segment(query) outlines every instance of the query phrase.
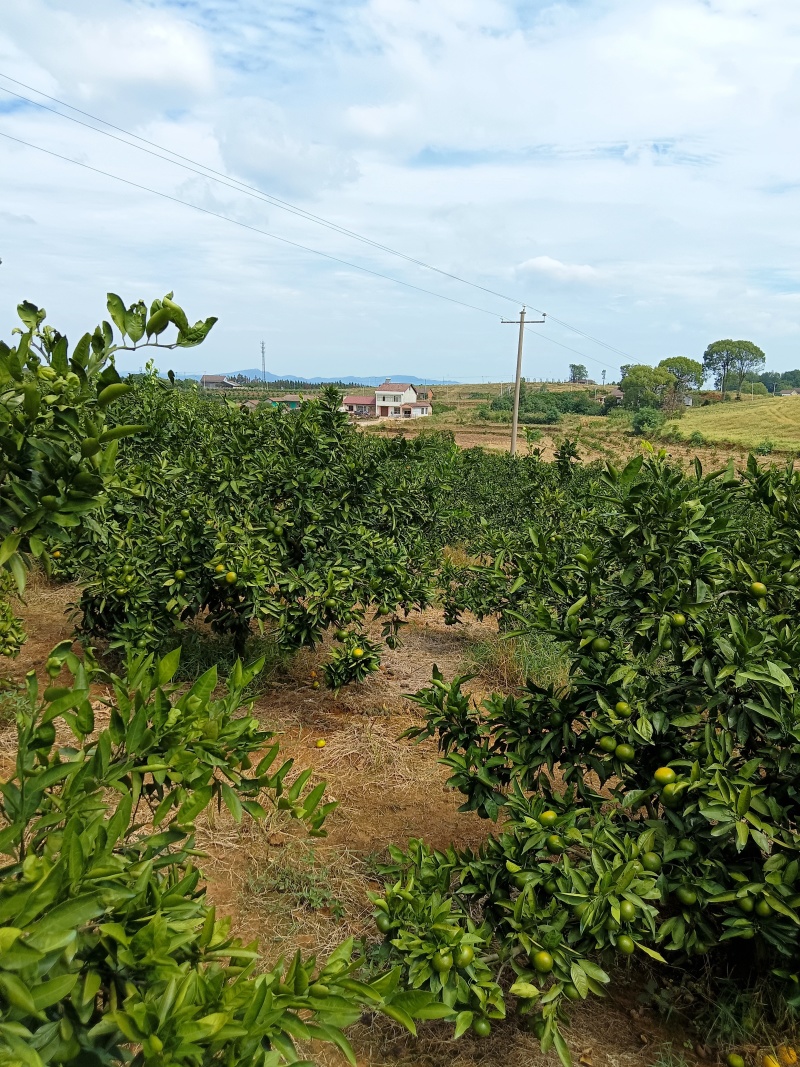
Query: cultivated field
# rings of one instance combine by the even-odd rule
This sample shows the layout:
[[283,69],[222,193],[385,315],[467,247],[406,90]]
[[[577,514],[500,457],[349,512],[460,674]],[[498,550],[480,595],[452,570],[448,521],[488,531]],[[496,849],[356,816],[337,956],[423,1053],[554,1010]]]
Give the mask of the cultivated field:
[[759,397],[751,398],[743,396],[743,402],[734,401],[704,407],[700,406],[687,410],[682,419],[668,424],[667,428],[677,428],[686,438],[695,432],[700,432],[707,441],[737,444],[745,448],[755,448],[766,441],[771,443],[775,449],[789,451],[800,450],[800,397]]

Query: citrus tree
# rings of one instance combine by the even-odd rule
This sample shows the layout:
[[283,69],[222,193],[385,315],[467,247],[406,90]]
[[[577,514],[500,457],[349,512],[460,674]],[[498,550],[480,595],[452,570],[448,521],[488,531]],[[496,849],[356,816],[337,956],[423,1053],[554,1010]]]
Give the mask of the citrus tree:
[[442,480],[455,452],[451,442],[383,441],[361,434],[347,423],[335,388],[293,413],[263,407],[255,411],[234,402],[175,389],[152,372],[123,399],[119,419],[147,423],[150,434],[120,452],[114,494],[61,548],[62,559],[85,584],[80,604],[82,631],[108,640],[112,648],[157,648],[179,639],[182,629],[202,618],[214,633],[230,637],[240,652],[254,627],[269,630],[286,649],[315,645],[330,630],[336,642],[325,676],[332,688],[364,677],[380,663],[380,644],[367,635],[367,622],[379,621],[383,640],[394,646],[406,615],[428,604],[447,510]]
[[[342,1030],[369,1008],[384,1011],[414,1030],[413,1018],[433,1018],[449,1013],[431,998],[411,995],[398,986],[399,968],[367,982],[358,981],[352,942],[343,943],[325,962],[296,956],[264,966],[254,945],[243,944],[206,901],[194,842],[195,822],[211,804],[224,805],[236,821],[263,818],[270,803],[304,823],[312,835],[324,834],[324,820],[335,805],[323,802],[324,783],[309,786],[310,771],[292,775],[292,760],[281,762],[275,741],[243,707],[243,690],[264,664],[237,665],[220,695],[214,667],[186,691],[171,682],[179,663],[179,649],[159,661],[144,653],[131,655],[121,675],[107,674],[88,656],[80,660],[65,641],[46,661],[50,683],[42,692],[32,671],[27,680],[27,702],[18,713],[15,773],[0,786],[0,917],[0,1063],[35,1067],[58,1063],[182,1065],[208,1063],[270,1067],[299,1061],[295,1041],[319,1040],[337,1045],[354,1065],[355,1059]],[[98,686],[110,695],[98,699]]]
[[[795,472],[760,471],[753,460],[744,479],[728,471],[705,475],[698,463],[690,476],[670,467],[663,455],[634,459],[621,473],[608,466],[591,536],[553,566],[569,541],[531,536],[523,552],[472,566],[503,576],[496,611],[561,643],[571,677],[565,690],[529,683],[522,695],[494,695],[475,706],[459,677],[448,684],[437,671],[431,687],[415,695],[427,718],[412,736],[435,736],[466,809],[492,819],[504,814],[503,828],[478,850],[452,849],[440,854],[420,844],[394,856],[386,892],[377,903],[378,928],[387,930],[389,957],[399,958],[415,984],[410,937],[425,908],[444,908],[457,933],[434,936],[425,982],[445,999],[445,987],[460,989],[461,1026],[485,1026],[504,1013],[500,1003],[479,993],[487,980],[482,968],[515,975],[508,992],[525,1022],[568,1063],[569,1050],[561,1032],[567,1002],[602,993],[614,962],[634,953],[692,968],[693,958],[706,958],[712,968],[779,983],[788,1004],[800,1005],[796,963],[800,924],[796,767],[800,746],[797,722],[800,646],[796,625],[800,556],[797,533],[800,478]],[[475,959],[461,969],[447,945],[477,933]],[[446,955],[436,968],[433,951]]]
[[[200,344],[214,323],[213,318],[190,327],[181,308],[169,296],[153,303],[149,315],[142,301],[126,310],[119,297],[108,294],[108,312],[123,333],[122,341],[115,343],[111,324],[105,321],[91,333],[85,333],[71,351],[66,337],[45,322],[45,311],[26,301],[17,308],[22,325],[13,329],[14,346],[0,340],[0,654],[15,655],[25,635],[12,609],[10,593],[23,594],[28,560],[37,557],[48,571],[63,555],[58,546],[66,532],[78,528],[88,512],[99,506],[104,484],[113,472],[118,440],[140,432],[146,427],[109,418],[117,401],[130,389],[115,370],[114,358],[116,351],[151,345],[171,348]],[[169,343],[157,340],[171,324],[177,327],[177,338]]]

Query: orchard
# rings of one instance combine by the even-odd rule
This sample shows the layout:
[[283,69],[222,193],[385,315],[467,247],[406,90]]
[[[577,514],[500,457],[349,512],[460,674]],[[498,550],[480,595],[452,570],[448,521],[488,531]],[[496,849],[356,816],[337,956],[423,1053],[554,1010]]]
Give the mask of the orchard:
[[[128,306],[110,293],[107,320],[71,347],[34,304],[22,303],[13,345],[0,343],[0,654],[13,658],[26,638],[17,610],[31,566],[81,585],[74,617],[82,653],[67,641],[53,650],[41,678],[30,672],[19,702],[15,767],[0,787],[0,914],[0,1064],[277,1065],[299,1062],[298,1042],[326,1040],[355,1062],[345,1030],[366,1011],[382,1013],[415,1033],[418,1021],[437,1020],[457,1039],[480,1041],[519,1025],[568,1064],[570,1005],[604,993],[622,969],[645,964],[649,973],[732,975],[742,986],[767,985],[790,1015],[800,1009],[800,842],[797,807],[800,556],[800,474],[749,464],[745,471],[682,471],[649,447],[623,469],[578,464],[574,443],[565,440],[554,463],[457,449],[447,435],[427,432],[410,441],[365,434],[350,426],[331,387],[293,413],[200,394],[149,368],[137,382],[115,369],[116,353],[148,348],[153,356],[202,343],[216,320],[190,323],[173,296]],[[421,839],[394,843],[382,861],[383,889],[372,893],[376,939],[360,947],[347,940],[325,960],[296,954],[267,964],[207,902],[195,839],[197,820],[214,804],[236,821],[263,821],[274,807],[318,837],[337,808],[309,769],[298,772],[252,714],[245,693],[264,665],[245,662],[253,637],[264,632],[286,653],[325,645],[324,683],[332,690],[368,682],[412,615],[436,603],[453,626],[466,615],[494,619],[505,636],[533,634],[561,653],[569,681],[472,700],[468,678],[433,672],[432,683],[412,697],[422,716],[407,740],[435,739],[466,818],[487,820],[481,847],[435,849]],[[238,657],[226,682],[213,667],[189,685],[176,682],[186,635],[201,628]]]

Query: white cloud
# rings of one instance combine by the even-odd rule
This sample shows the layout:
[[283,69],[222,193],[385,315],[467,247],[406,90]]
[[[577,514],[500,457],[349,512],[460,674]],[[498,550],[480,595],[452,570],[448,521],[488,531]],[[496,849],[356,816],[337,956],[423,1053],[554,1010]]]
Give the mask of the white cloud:
[[519,265],[518,270],[524,272],[532,272],[544,275],[561,282],[590,282],[598,280],[601,276],[599,271],[589,265],[564,263],[547,255],[541,255],[525,261]]
[[[787,282],[800,258],[800,148],[791,134],[800,102],[800,9],[795,0],[589,0],[520,6],[515,0],[340,0],[273,0],[16,0],[4,10],[0,41],[0,70],[322,216],[512,298],[513,302],[459,284],[30,107],[13,111],[0,91],[0,130],[239,220],[490,311],[484,316],[340,266],[0,139],[4,215],[37,223],[7,226],[0,255],[0,337],[8,333],[13,308],[22,296],[46,304],[54,320],[75,332],[98,319],[108,287],[132,299],[174,289],[192,315],[221,315],[207,349],[175,355],[175,368],[228,369],[254,364],[263,336],[277,368],[302,373],[400,370],[465,378],[507,374],[515,346],[497,320],[523,302],[539,307],[642,359],[669,355],[678,330],[684,354],[698,354],[716,336],[751,336],[776,366],[796,365],[796,297]],[[549,323],[539,332],[612,366],[620,358]],[[575,355],[546,344],[536,350],[541,374],[555,377]]]

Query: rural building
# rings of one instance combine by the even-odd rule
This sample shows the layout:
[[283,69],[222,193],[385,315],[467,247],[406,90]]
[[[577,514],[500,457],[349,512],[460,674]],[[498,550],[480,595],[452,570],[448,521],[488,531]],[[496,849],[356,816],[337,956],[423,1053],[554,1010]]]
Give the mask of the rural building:
[[297,394],[287,394],[279,397],[270,397],[269,400],[275,406],[282,407],[288,410],[295,410],[299,408],[303,400],[301,396]]
[[388,381],[378,387],[375,393],[375,406],[377,416],[385,418],[413,418],[431,415],[432,410],[431,402],[427,399],[420,402],[416,387],[410,383],[399,383]]
[[800,396],[800,390],[782,390],[779,395],[784,397],[791,396]]
[[618,403],[624,398],[624,394],[622,390],[617,387],[610,388],[607,393],[599,398],[601,403]]
[[375,417],[376,411],[376,399],[374,394],[370,395],[348,395],[344,397],[340,410],[357,417]]
[[201,388],[212,390],[229,390],[241,388],[238,384],[230,380],[225,375],[203,375],[200,380]]

